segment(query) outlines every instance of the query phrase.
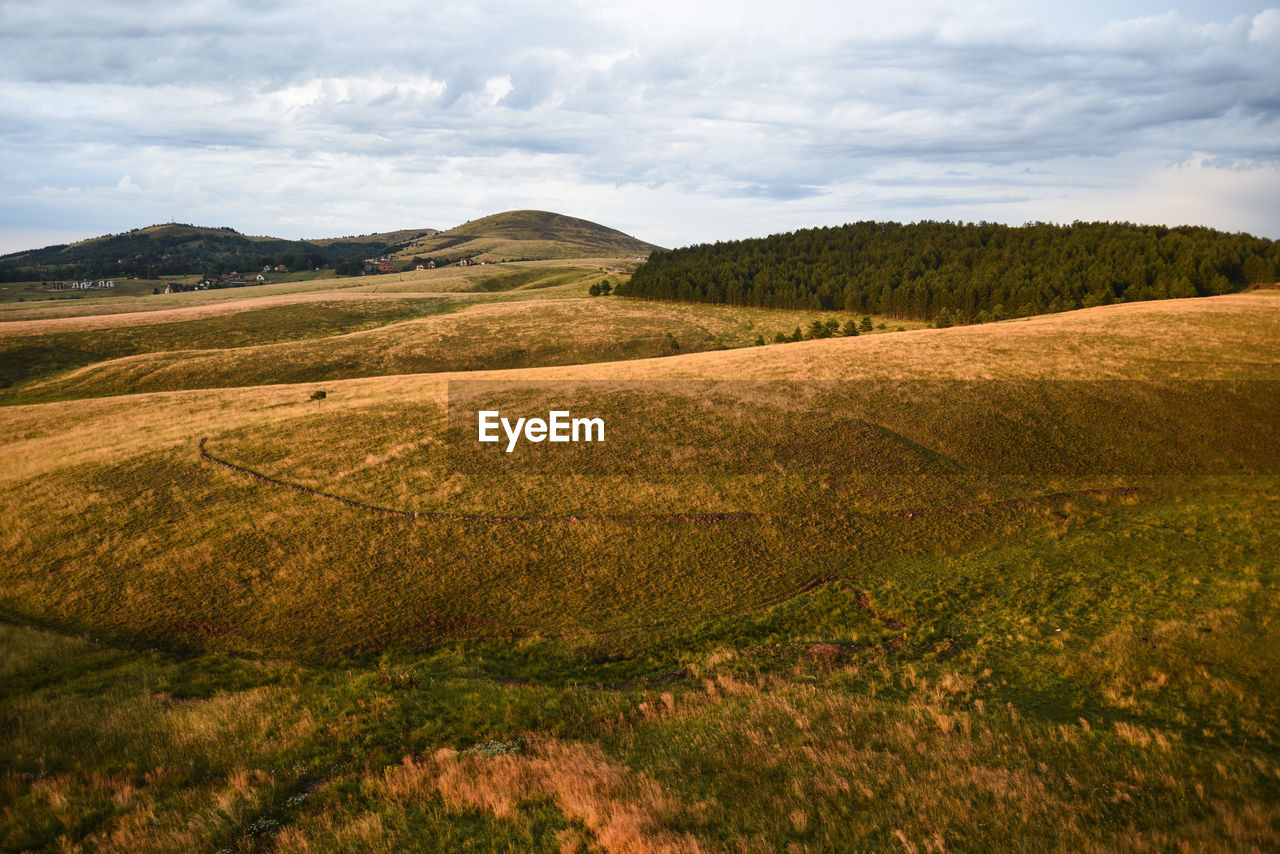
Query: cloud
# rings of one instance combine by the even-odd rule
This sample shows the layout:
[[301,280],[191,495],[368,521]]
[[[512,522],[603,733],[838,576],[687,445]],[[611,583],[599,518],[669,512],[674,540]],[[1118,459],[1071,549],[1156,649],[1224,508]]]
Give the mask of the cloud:
[[[4,223],[95,223],[103,231],[119,231],[155,215],[296,236],[408,226],[440,226],[527,203],[588,217],[601,210],[610,224],[667,245],[746,234],[776,223],[983,215],[1045,219],[1092,209],[1139,221],[1177,210],[1190,221],[1228,224],[1280,237],[1273,206],[1238,177],[1251,174],[1265,186],[1280,159],[1280,9],[1215,18],[1202,10],[1169,13],[1142,4],[1083,4],[1077,24],[1062,19],[1058,7],[997,2],[882,4],[719,2],[638,7],[628,3],[442,2],[426,14],[412,2],[106,2],[89,4],[6,2],[6,28],[0,32],[1,229]],[[81,188],[77,200],[57,202],[48,189]]]

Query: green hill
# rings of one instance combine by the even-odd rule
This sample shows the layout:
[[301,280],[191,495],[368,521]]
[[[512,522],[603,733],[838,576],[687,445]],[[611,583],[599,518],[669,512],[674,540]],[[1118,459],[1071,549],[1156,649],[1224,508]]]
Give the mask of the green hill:
[[597,223],[551,212],[528,210],[517,210],[487,216],[409,244],[397,253],[401,257],[430,257],[439,262],[451,263],[464,258],[483,260],[522,260],[630,256],[647,256],[658,247]]
[[412,229],[378,234],[314,240],[288,240],[274,237],[245,235],[229,227],[205,227],[176,223],[168,223],[62,244],[0,256],[0,281],[24,281],[42,278],[68,278],[135,275],[151,277],[234,269],[247,270],[268,261],[294,268],[322,266],[336,260],[387,254],[405,243],[435,233],[435,229]]

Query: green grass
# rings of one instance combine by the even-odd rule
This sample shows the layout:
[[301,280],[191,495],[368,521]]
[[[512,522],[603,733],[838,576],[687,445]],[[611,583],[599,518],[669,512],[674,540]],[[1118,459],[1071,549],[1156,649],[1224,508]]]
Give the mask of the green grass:
[[1268,844],[1277,834],[1278,755],[1270,740],[1280,699],[1267,675],[1276,665],[1274,569],[1259,560],[1279,547],[1276,484],[1247,490],[1190,482],[1161,501],[1135,504],[1071,527],[969,555],[904,558],[862,580],[878,617],[831,584],[759,613],[714,621],[666,643],[586,650],[559,642],[471,643],[322,664],[238,659],[208,653],[189,658],[61,638],[29,629],[5,628],[2,712],[15,733],[3,744],[5,847],[54,846],[60,835],[96,850],[157,850],[226,845],[321,851],[380,845],[430,848],[433,841],[552,851],[565,839],[634,838],[642,849],[676,839],[710,848],[799,844],[815,850],[870,850],[942,838],[949,847],[1029,850],[1188,844],[1223,851]]

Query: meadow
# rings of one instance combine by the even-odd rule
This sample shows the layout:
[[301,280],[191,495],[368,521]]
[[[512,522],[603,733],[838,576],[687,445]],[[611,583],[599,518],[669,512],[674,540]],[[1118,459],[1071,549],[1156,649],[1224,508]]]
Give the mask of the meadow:
[[[666,851],[1273,850],[1280,841],[1275,555],[1280,553],[1280,292],[1127,304],[994,324],[751,346],[825,314],[586,297],[609,264],[557,265],[372,280],[303,282],[251,299],[203,298],[130,313],[21,314],[0,325],[5,368],[18,374],[0,402],[0,617],[0,845],[6,850],[154,851],[543,850]],[[555,405],[604,416],[611,432],[604,446],[481,448],[467,439],[478,407],[527,412]],[[16,352],[81,354],[81,363],[16,358]]]

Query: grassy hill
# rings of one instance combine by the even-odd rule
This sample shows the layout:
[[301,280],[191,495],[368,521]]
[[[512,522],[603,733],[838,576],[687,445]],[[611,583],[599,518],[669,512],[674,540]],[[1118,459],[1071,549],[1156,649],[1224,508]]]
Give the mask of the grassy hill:
[[352,247],[361,247],[367,245],[380,245],[388,247],[401,246],[412,241],[431,236],[438,233],[438,229],[403,229],[386,232],[363,235],[331,238],[309,238],[305,242],[316,246],[329,247],[338,247],[345,250]]
[[519,260],[545,258],[560,259],[590,257],[619,257],[646,256],[657,247],[613,229],[581,219],[543,211],[520,210],[496,214],[472,221],[408,245],[397,253],[401,257],[422,256],[449,263],[465,257],[480,260]]
[[[550,263],[368,280],[359,290],[324,281],[278,285],[262,300],[193,293],[122,316],[75,306],[6,307],[0,333],[5,368],[19,374],[0,413],[0,715],[0,844],[7,850],[163,851],[493,850],[711,851],[716,850],[1269,850],[1280,840],[1275,553],[1280,553],[1280,291],[1117,305],[1000,323],[746,346],[813,321],[815,313],[586,297],[599,265]],[[526,415],[561,407],[606,418],[603,446],[524,445],[511,454],[474,442],[476,410],[491,406]]]

